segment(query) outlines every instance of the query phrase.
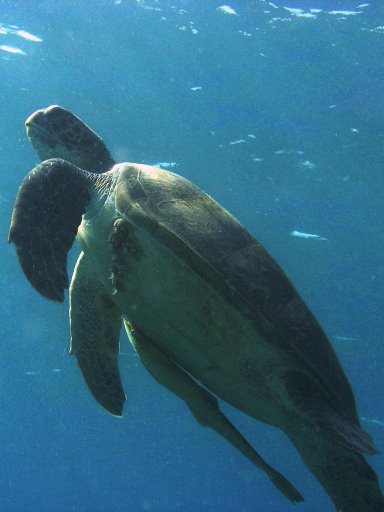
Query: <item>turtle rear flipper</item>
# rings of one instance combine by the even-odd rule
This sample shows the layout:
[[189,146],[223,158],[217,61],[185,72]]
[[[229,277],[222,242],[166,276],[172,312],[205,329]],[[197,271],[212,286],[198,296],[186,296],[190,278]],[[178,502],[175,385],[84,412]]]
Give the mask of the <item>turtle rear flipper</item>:
[[27,278],[35,289],[47,298],[60,302],[64,300],[64,289],[69,287],[67,268],[67,254],[73,243],[84,213],[91,197],[91,187],[86,172],[66,161],[59,159],[52,159],[43,162],[32,170],[23,181],[19,189],[13,211],[9,235],[9,241],[15,244],[20,263]]
[[255,465],[265,472],[277,489],[293,503],[303,501],[302,495],[286,478],[267,463],[255,450],[220,410],[217,399],[190,376],[180,367],[158,348],[141,332],[126,320],[123,321],[130,341],[144,365],[157,381],[173,393],[185,401],[196,420],[203,426],[210,427],[236,448]]
[[384,512],[384,500],[380,488],[377,476],[361,454],[342,446],[313,428],[301,426],[303,428],[291,429],[286,432],[308,467],[321,483],[331,498],[337,510],[344,512]]
[[309,421],[315,425],[318,430],[335,442],[348,449],[365,454],[372,455],[378,453],[374,445],[371,437],[361,429],[357,418],[348,417],[330,403],[319,384],[311,378],[302,372],[292,370],[284,373],[282,380],[285,390],[293,404]]

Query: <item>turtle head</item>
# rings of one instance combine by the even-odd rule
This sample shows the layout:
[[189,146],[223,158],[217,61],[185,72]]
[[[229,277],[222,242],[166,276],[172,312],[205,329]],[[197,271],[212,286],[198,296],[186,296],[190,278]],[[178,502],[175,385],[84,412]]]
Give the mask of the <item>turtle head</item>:
[[80,119],[69,111],[57,105],[53,105],[47,108],[39,110],[30,115],[25,123],[28,138],[42,160],[54,158],[60,158],[66,160],[83,169],[98,173],[108,171],[115,163],[101,138]]

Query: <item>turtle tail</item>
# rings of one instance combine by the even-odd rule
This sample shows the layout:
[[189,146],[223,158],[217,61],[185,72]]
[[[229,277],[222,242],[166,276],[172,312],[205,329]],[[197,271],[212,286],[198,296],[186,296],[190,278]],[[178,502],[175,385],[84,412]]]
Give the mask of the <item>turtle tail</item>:
[[91,198],[92,183],[89,179],[90,174],[64,160],[58,159],[51,159],[45,161],[33,169],[23,181],[19,189],[14,207],[9,234],[9,242],[15,244],[18,257],[22,268],[27,278],[36,290],[49,299],[62,302],[64,298],[64,289],[69,287],[67,268],[67,254],[73,243],[84,213]]

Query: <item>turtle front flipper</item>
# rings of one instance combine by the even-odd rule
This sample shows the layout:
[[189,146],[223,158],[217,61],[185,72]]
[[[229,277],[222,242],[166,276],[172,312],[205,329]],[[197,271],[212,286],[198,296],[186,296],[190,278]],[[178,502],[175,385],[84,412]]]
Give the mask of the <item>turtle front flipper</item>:
[[85,380],[91,392],[95,398],[107,411],[113,415],[121,417],[126,398],[121,381],[118,367],[119,339],[121,320],[121,313],[91,269],[89,263],[88,258],[83,252],[77,261],[70,289],[70,310],[71,340],[70,353],[75,355]]
[[64,289],[68,287],[69,281],[67,271],[67,254],[73,243],[84,212],[90,200],[92,182],[89,181],[86,173],[68,162],[58,159],[52,159],[44,162],[33,169],[23,181],[19,189],[13,211],[9,235],[9,241],[15,244],[20,263],[27,278],[35,289],[51,300],[64,301]]
[[144,365],[157,381],[186,402],[193,415],[201,425],[210,427],[223,437],[259,468],[264,471],[278,490],[294,503],[303,501],[303,497],[297,490],[283,475],[267,464],[220,410],[217,399],[194,381],[191,377],[146,338],[144,334],[140,332],[124,319],[124,324],[130,341]]

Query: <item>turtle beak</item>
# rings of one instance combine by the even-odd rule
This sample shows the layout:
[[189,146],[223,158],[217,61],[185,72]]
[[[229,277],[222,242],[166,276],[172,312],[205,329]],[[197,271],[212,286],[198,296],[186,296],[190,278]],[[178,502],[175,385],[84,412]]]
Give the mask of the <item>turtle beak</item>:
[[48,119],[46,117],[46,113],[47,109],[42,109],[35,112],[26,119],[25,126],[27,135],[31,140],[31,136],[34,130],[41,135],[40,136],[44,135],[50,139],[53,137],[50,136]]
[[25,126],[27,134],[28,138],[29,137],[31,128],[35,128],[39,129],[43,123],[41,122],[45,112],[45,110],[38,110],[28,117],[26,121],[25,122]]

